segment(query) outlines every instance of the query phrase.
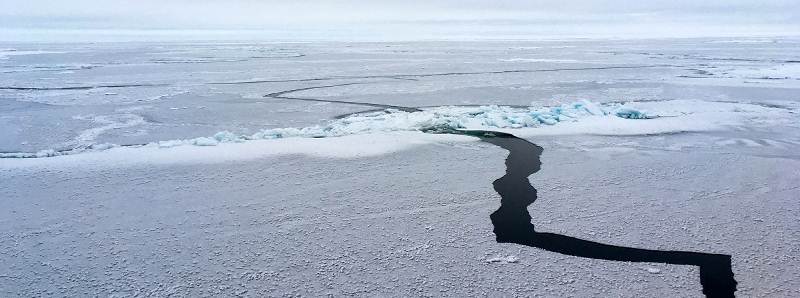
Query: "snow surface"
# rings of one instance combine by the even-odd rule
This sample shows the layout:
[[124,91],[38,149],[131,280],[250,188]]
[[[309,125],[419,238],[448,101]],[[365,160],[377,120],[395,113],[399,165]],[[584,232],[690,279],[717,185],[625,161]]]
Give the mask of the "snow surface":
[[156,143],[138,147],[119,147],[111,145],[101,145],[89,148],[81,152],[87,154],[61,154],[51,151],[40,152],[38,157],[57,157],[42,159],[3,159],[0,163],[0,169],[9,169],[31,167],[37,168],[64,167],[83,167],[100,168],[142,164],[222,163],[226,162],[257,159],[277,155],[303,155],[334,158],[345,158],[349,159],[380,155],[409,149],[423,145],[445,143],[461,143],[478,141],[474,138],[458,135],[437,135],[418,132],[398,132],[376,133],[329,138],[290,138],[278,140],[256,140],[238,143],[234,142],[220,142],[214,138],[202,138]]
[[[468,136],[424,133],[420,130],[448,127],[496,129],[522,136],[544,148],[541,170],[528,178],[540,197],[529,209],[535,229],[618,246],[731,254],[739,297],[800,297],[800,224],[800,170],[799,81],[793,71],[800,39],[767,38],[765,43],[717,43],[715,39],[361,43],[239,43],[3,44],[0,48],[51,52],[0,58],[0,138],[0,152],[39,152],[39,156],[79,153],[46,158],[0,158],[0,297],[188,296],[378,296],[700,297],[697,267],[630,263],[579,258],[495,241],[489,216],[500,204],[491,182],[504,174],[506,151]],[[422,112],[381,111],[358,103],[418,107]],[[278,92],[287,98],[263,97]],[[519,58],[537,61],[502,61]]]
[[499,59],[499,61],[506,62],[543,62],[564,63],[573,63],[580,62],[579,60],[569,59],[558,59],[538,58],[509,58],[505,59]]
[[31,55],[52,54],[57,54],[65,52],[54,51],[32,50],[26,50],[6,49],[0,49],[0,60],[4,60],[8,59],[12,56],[22,56]]
[[[797,119],[785,109],[748,104],[683,100],[618,104],[620,103],[600,104],[584,100],[576,103],[546,108],[537,107],[521,108],[502,106],[458,107],[452,106],[430,108],[417,112],[409,112],[390,109],[381,111],[357,114],[330,121],[324,125],[299,128],[280,128],[263,130],[251,135],[238,135],[224,130],[209,137],[200,137],[191,139],[159,141],[136,147],[146,147],[169,148],[188,145],[201,146],[216,146],[220,144],[239,143],[256,140],[266,140],[290,138],[325,138],[352,135],[394,132],[430,132],[465,129],[470,130],[493,130],[504,131],[524,136],[582,134],[623,135],[634,135],[721,130],[729,126],[784,125],[799,125]],[[88,119],[105,125],[82,132],[78,138],[82,146],[71,150],[57,151],[50,149],[32,153],[0,153],[0,158],[42,158],[105,150],[120,146],[115,144],[94,144],[90,142],[103,131],[136,125],[143,122],[143,118],[128,114],[116,115],[117,120],[113,121],[103,116],[88,118],[81,116],[76,119]],[[652,115],[637,107],[651,110]],[[310,154],[320,154],[311,149]]]

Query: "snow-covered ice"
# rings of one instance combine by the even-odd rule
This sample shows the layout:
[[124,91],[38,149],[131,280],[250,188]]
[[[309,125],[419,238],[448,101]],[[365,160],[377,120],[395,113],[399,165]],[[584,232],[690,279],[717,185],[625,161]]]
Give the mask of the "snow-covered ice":
[[519,262],[519,258],[513,255],[508,255],[510,256],[495,256],[490,258],[486,260],[486,262],[491,263],[501,263],[506,264],[511,263],[515,263]]
[[[523,136],[580,134],[633,135],[711,131],[734,127],[748,127],[786,125],[800,125],[795,116],[787,109],[740,103],[712,102],[685,100],[635,103],[615,103],[599,104],[584,100],[575,103],[551,107],[527,107],[489,106],[467,107],[449,106],[429,108],[416,112],[408,112],[391,109],[357,114],[329,121],[323,125],[299,128],[276,128],[262,130],[250,135],[238,135],[228,131],[222,131],[207,137],[159,141],[132,147],[149,147],[168,148],[187,145],[202,146],[215,146],[225,143],[242,143],[247,141],[292,138],[323,138],[404,131],[411,132],[434,132],[452,130],[495,130],[515,133]],[[33,158],[50,157],[97,151],[118,147],[120,145],[107,143],[97,144],[90,142],[106,130],[128,127],[142,123],[143,119],[133,114],[118,114],[112,118],[108,116],[92,117],[78,116],[74,119],[89,120],[106,125],[83,131],[76,139],[81,146],[72,149],[59,151],[48,149],[28,153],[24,152],[0,153],[0,158]],[[636,107],[646,107],[650,113]],[[563,127],[549,128],[558,124]]]
[[[614,116],[629,119],[644,119],[649,118],[645,112],[620,104],[599,104],[584,100],[572,104],[546,108],[541,107],[519,108],[500,106],[459,107],[451,106],[431,108],[416,112],[401,111],[392,109],[352,115],[331,121],[323,125],[299,128],[276,128],[262,130],[251,135],[237,135],[225,130],[208,137],[201,137],[185,140],[169,140],[154,142],[146,145],[162,147],[173,147],[181,145],[214,146],[223,143],[238,143],[250,140],[273,139],[296,137],[318,138],[400,131],[418,131],[422,132],[467,129],[529,128],[553,125],[563,121],[575,122],[590,116]],[[91,121],[105,125],[83,131],[76,139],[77,145],[75,149],[56,152],[51,148],[35,153],[14,152],[10,153],[0,153],[0,158],[58,156],[102,149],[91,142],[100,134],[108,130],[134,126],[144,122],[143,118],[134,114],[120,114],[111,116],[75,116],[74,119]],[[106,145],[102,148],[117,147],[117,145]]]
[[[800,159],[800,85],[796,71],[800,41],[790,38],[714,39],[349,43],[212,43],[0,44],[0,58],[0,156],[0,199],[0,296],[167,296],[177,292],[189,296],[553,296],[692,297],[701,295],[697,267],[619,262],[573,257],[520,245],[497,243],[489,216],[501,202],[491,182],[504,175],[506,151],[469,136],[432,133],[450,129],[479,129],[512,133],[544,147],[541,169],[529,178],[539,197],[528,209],[536,230],[620,246],[731,255],[739,296],[798,297],[800,237],[798,194]],[[415,108],[419,111],[393,109],[386,106]]]

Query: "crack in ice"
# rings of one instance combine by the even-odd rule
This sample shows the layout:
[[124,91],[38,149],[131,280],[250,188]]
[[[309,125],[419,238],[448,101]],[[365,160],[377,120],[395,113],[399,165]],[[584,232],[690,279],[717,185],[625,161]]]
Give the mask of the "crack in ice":
[[553,233],[544,233],[535,231],[527,207],[538,199],[537,191],[527,178],[541,169],[541,155],[544,149],[536,144],[510,134],[491,131],[475,130],[471,131],[459,130],[439,131],[439,133],[464,134],[477,137],[486,142],[507,150],[509,154],[505,161],[506,174],[493,182],[494,189],[501,197],[500,207],[490,215],[496,237],[498,243],[511,243],[543,249],[549,251],[577,257],[617,261],[659,263],[698,266],[703,293],[708,297],[734,297],[737,283],[733,274],[730,255],[677,251],[667,251],[643,249],[610,245]]

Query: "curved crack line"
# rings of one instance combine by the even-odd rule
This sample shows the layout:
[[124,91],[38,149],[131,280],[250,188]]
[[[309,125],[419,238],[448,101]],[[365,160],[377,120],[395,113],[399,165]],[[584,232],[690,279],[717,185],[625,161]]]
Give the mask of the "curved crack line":
[[734,297],[737,283],[734,278],[730,255],[680,251],[668,251],[644,249],[610,245],[553,233],[544,233],[535,231],[527,207],[538,199],[537,191],[527,178],[541,169],[541,156],[543,148],[526,140],[507,133],[480,130],[470,131],[450,130],[435,133],[448,133],[475,136],[486,142],[507,150],[509,154],[505,161],[507,173],[493,182],[494,188],[501,197],[501,206],[490,215],[497,243],[511,243],[538,248],[571,256],[616,261],[663,263],[677,265],[691,265],[699,267],[700,279],[704,294],[708,297]]
[[409,112],[417,112],[422,110],[416,108],[383,104],[360,102],[336,100],[331,100],[308,98],[288,97],[283,95],[291,93],[309,90],[329,88],[344,86],[364,84],[368,84],[370,82],[353,82],[347,83],[329,85],[308,87],[293,89],[275,92],[264,95],[264,97],[280,99],[296,100],[305,101],[318,102],[337,103],[373,107],[384,109],[394,109]]
[[674,65],[662,64],[657,65],[644,65],[622,66],[579,67],[573,68],[534,69],[523,69],[509,70],[487,71],[462,72],[425,73],[419,74],[398,74],[376,75],[352,76],[334,76],[313,78],[295,79],[271,80],[255,80],[227,82],[212,82],[207,84],[222,85],[251,84],[268,83],[298,82],[319,81],[351,79],[386,79],[413,80],[417,78],[444,76],[477,75],[484,74],[524,73],[548,72],[569,71],[594,70],[627,69],[670,67],[678,67]]
[[[348,101],[332,100],[317,99],[309,98],[285,97],[273,97],[271,98],[284,99],[295,100],[317,102],[321,102],[334,103],[355,105],[372,107],[379,108],[373,111],[389,109],[394,109],[406,112],[415,112],[422,111],[419,109],[392,105],[378,104],[359,102]],[[364,113],[362,111],[352,114]],[[337,116],[336,119],[342,119]]]
[[353,85],[366,84],[366,82],[352,82],[348,83],[334,84],[331,85],[315,86],[299,88],[280,91],[267,94],[262,97],[282,98],[282,96],[286,94],[304,91],[317,89],[334,88],[332,87],[348,86]]
[[[211,83],[212,84],[248,84],[263,83],[286,82],[298,82],[319,81],[345,79],[376,79],[380,78],[402,80],[416,80],[416,78],[427,77],[455,75],[491,74],[514,73],[543,72],[569,71],[586,70],[617,69],[653,68],[660,67],[675,67],[672,65],[641,65],[637,66],[617,66],[595,67],[573,68],[544,69],[532,70],[510,70],[496,71],[474,72],[452,72],[446,73],[412,74],[376,75],[364,76],[340,76],[316,78],[281,80],[264,80],[233,82]],[[374,82],[352,82],[346,83],[307,87],[286,90],[270,93],[263,96],[270,98],[305,101],[335,103],[365,106],[386,109],[394,109],[407,112],[416,112],[423,110],[419,107],[411,107],[383,104],[337,100],[329,100],[313,98],[304,98],[284,96],[284,95],[297,92],[311,90],[363,84],[368,84]],[[338,119],[358,113],[350,113],[334,117]]]

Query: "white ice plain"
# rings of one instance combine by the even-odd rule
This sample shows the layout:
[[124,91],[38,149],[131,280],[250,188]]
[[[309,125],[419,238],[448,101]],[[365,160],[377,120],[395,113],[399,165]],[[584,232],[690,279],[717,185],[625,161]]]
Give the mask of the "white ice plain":
[[[529,209],[535,229],[613,245],[664,250],[680,250],[731,255],[739,296],[795,297],[799,295],[800,215],[800,133],[798,120],[797,39],[770,39],[769,44],[708,39],[612,41],[242,44],[186,44],[4,45],[0,65],[0,187],[0,297],[57,296],[549,296],[694,297],[702,295],[696,267],[653,263],[643,264],[586,259],[495,241],[489,216],[500,204],[491,182],[503,175],[506,151],[468,136],[423,132],[438,128],[495,130],[512,133],[544,148],[541,170],[528,178],[540,197]],[[420,108],[414,112],[368,107],[358,103]],[[283,91],[286,98],[263,97]]]

